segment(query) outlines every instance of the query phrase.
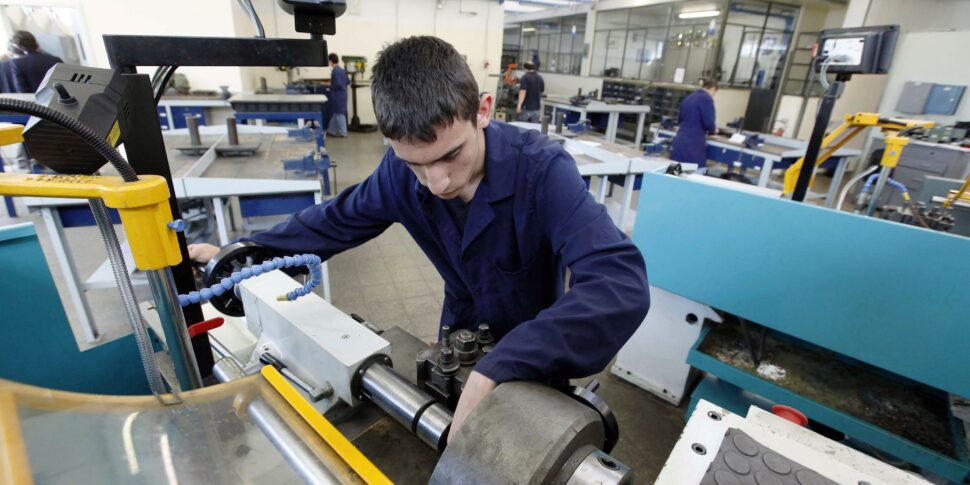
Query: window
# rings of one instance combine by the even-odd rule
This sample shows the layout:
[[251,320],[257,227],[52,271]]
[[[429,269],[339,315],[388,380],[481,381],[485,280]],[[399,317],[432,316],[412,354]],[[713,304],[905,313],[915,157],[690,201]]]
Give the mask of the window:
[[711,54],[712,45],[716,37],[718,22],[717,18],[681,19],[678,14],[685,11],[716,10],[720,2],[707,0],[673,4],[665,4],[598,12],[591,59],[591,75],[641,80],[691,83],[708,74],[709,66],[713,61]]
[[793,34],[799,8],[766,1],[746,0],[731,2],[726,19],[721,45],[721,58],[719,78],[724,85],[765,88],[772,89],[778,87]]
[[584,51],[584,43],[586,20],[586,14],[526,22],[505,29],[503,41],[503,58],[518,63],[520,67],[525,62],[531,62],[538,65],[538,71],[579,75]]

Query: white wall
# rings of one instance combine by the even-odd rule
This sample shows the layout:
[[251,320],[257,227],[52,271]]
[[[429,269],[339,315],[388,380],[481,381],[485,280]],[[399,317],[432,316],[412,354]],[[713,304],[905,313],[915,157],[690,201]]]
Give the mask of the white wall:
[[[79,4],[89,36],[94,66],[108,67],[108,62],[101,35],[106,34],[198,36],[234,36],[231,10],[238,8],[233,0],[169,0],[164,2],[150,1],[85,0]],[[217,90],[220,85],[228,85],[231,90],[237,91],[241,89],[240,69],[236,67],[180,67],[178,72],[185,74],[193,89]],[[142,72],[151,72],[153,68],[142,68]]]
[[[898,40],[891,69],[888,75],[856,76],[848,83],[841,99],[837,102],[833,115],[833,124],[840,122],[843,114],[863,111],[877,111],[881,113],[893,113],[900,92],[905,81],[938,82],[948,84],[970,84],[970,68],[959,60],[965,58],[965,47],[970,44],[970,2],[959,0],[851,0],[848,6],[844,26],[899,24],[902,32]],[[970,113],[970,101],[964,99],[956,117],[940,117],[939,121],[950,122],[956,119],[966,119]],[[864,140],[852,143],[867,149],[876,133],[870,133]]]
[[717,121],[718,125],[723,125],[740,117],[744,116],[750,96],[750,89],[744,89],[724,88],[719,90],[714,97],[714,101]]
[[[366,79],[378,53],[385,45],[402,38],[415,35],[435,35],[452,44],[466,59],[482,91],[496,92],[499,76],[504,17],[502,6],[496,0],[470,0],[446,2],[442,9],[438,9],[436,0],[361,0],[336,21],[336,36],[325,36],[329,51],[342,55],[363,56],[368,60]],[[253,0],[254,4],[262,19],[267,36],[287,38],[305,38],[306,34],[298,34],[293,27],[293,18],[279,10],[275,0]],[[242,83],[245,89],[253,90],[258,87],[259,77],[266,77],[270,87],[282,88],[286,78],[286,74],[273,68],[242,68]],[[358,113],[363,123],[375,123],[369,88],[359,88],[358,93]],[[254,35],[255,30],[240,9],[236,9],[233,19],[238,36]],[[297,75],[304,78],[329,78],[330,68],[301,68]]]
[[[905,115],[894,110],[906,81],[920,81],[947,84],[966,85],[970,84],[970,65],[964,62],[946,62],[947,59],[960,59],[966,57],[966,49],[970,42],[970,30],[949,32],[911,32],[903,34],[897,43],[895,60],[892,70],[886,80],[884,92],[879,108],[879,113],[892,114],[931,120],[943,124],[953,124],[956,120],[970,120],[970,94],[965,92],[956,114],[951,116],[937,115]],[[925,55],[930,51],[933,55]]]
[[[598,90],[602,92],[604,78],[540,72],[544,82],[545,88],[545,94],[562,95],[572,96],[577,94],[577,89],[582,88],[584,94],[594,90]],[[524,71],[517,71],[516,76],[520,78],[524,73]]]
[[[75,8],[79,13],[83,30],[80,34],[84,48],[89,50],[88,59],[93,67],[110,67],[102,39],[103,34],[201,36],[234,36],[234,29],[231,10],[238,9],[234,0],[171,0],[163,2],[142,0],[120,1],[116,0],[5,0],[4,4],[24,5],[41,7],[52,6]],[[241,87],[240,70],[234,67],[212,68],[181,68],[177,71],[186,75],[193,89],[206,89],[217,90],[220,85],[228,85],[230,89],[238,91]],[[140,72],[151,72],[154,68],[141,68]]]

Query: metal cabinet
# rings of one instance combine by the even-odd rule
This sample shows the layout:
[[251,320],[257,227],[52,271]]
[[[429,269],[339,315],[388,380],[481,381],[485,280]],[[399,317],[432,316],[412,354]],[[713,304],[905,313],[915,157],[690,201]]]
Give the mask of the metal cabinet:
[[[918,193],[923,187],[927,176],[932,176],[959,179],[965,179],[970,173],[970,149],[941,144],[928,143],[915,140],[911,140],[903,151],[892,177],[907,187],[911,193]],[[880,204],[898,205],[902,203],[902,198],[898,190],[887,186],[880,198]],[[873,144],[873,150],[885,148],[885,142],[881,139],[876,139]]]

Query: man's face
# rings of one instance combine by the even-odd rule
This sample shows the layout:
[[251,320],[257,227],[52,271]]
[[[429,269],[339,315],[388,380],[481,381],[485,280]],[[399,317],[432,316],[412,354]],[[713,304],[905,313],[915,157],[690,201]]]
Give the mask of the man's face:
[[452,199],[463,194],[472,195],[483,174],[484,152],[484,135],[482,131],[488,124],[492,100],[490,95],[482,98],[482,106],[475,120],[456,120],[449,125],[436,128],[436,141],[429,143],[407,139],[391,140],[390,144],[397,157],[404,161],[416,176],[420,183],[427,188],[435,195],[443,199]]

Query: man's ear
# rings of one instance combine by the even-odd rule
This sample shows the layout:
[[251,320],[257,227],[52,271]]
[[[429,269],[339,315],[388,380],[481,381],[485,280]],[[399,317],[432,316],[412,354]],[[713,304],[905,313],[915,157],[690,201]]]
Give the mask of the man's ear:
[[480,101],[477,116],[477,124],[478,128],[483,128],[487,127],[490,121],[494,102],[493,96],[489,93],[485,92],[480,95]]

